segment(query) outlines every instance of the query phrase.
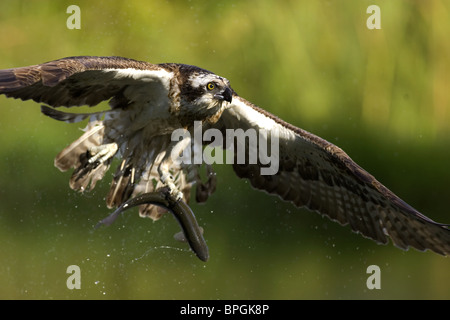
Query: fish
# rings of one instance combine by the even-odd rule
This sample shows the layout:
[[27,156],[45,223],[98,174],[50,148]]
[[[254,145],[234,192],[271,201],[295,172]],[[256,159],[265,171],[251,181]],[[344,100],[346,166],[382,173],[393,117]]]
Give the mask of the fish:
[[144,204],[153,204],[164,208],[171,212],[181,227],[184,237],[187,241],[191,249],[199,259],[205,262],[209,260],[209,250],[203,235],[203,228],[200,227],[191,208],[182,199],[178,200],[170,194],[169,188],[164,187],[152,192],[144,193],[130,199],[123,203],[111,214],[96,224],[95,230],[103,225],[110,226],[117,218],[121,214],[125,211],[133,207]]

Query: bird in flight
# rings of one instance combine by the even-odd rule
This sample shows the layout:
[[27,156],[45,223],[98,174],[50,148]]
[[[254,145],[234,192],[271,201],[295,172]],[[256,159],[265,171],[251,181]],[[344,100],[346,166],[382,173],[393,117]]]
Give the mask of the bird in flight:
[[[203,164],[206,169],[206,180],[201,178],[202,164],[174,161],[173,153],[178,154],[192,147],[190,134],[184,139],[173,141],[172,132],[182,129],[192,134],[196,123],[200,123],[202,129],[212,129],[225,134],[230,130],[252,130],[269,132],[267,139],[277,140],[277,170],[272,174],[263,174],[261,169],[267,166],[267,160],[248,161],[258,150],[246,140],[233,144],[234,151],[244,144],[244,161],[235,161],[231,164],[238,177],[248,179],[253,187],[275,195],[299,207],[305,207],[342,224],[350,226],[352,230],[379,243],[386,244],[390,238],[395,245],[403,250],[413,247],[421,251],[429,249],[442,255],[450,255],[450,226],[438,223],[423,215],[398,197],[352,160],[342,149],[319,137],[286,122],[237,95],[227,79],[199,67],[173,63],[153,64],[120,57],[98,57],[81,56],[71,57],[31,66],[0,70],[0,93],[9,97],[42,103],[41,113],[57,120],[74,123],[89,119],[83,135],[60,152],[55,159],[55,166],[62,171],[74,169],[69,184],[72,189],[81,191],[92,190],[109,168],[114,157],[120,159],[105,202],[109,208],[119,207],[129,200],[165,187],[174,200],[189,202],[191,190],[195,186],[197,203],[206,201],[216,188],[215,175],[210,164]],[[58,107],[96,106],[103,101],[109,101],[110,109],[88,113],[72,113],[61,111]],[[140,215],[157,220],[164,212],[159,205],[137,201]],[[164,199],[156,198],[162,204]],[[173,208],[177,203],[171,202]]]

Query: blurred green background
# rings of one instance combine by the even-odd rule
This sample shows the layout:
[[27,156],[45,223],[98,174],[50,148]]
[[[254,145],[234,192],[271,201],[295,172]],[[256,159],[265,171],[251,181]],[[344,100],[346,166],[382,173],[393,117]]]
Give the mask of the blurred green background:
[[[154,63],[177,62],[197,65],[227,78],[240,95],[275,114],[342,147],[351,157],[407,202],[436,221],[450,223],[449,203],[450,119],[450,1],[351,1],[232,1],[34,1],[2,0],[0,4],[0,68],[18,67],[76,55],[118,55]],[[71,172],[61,173],[53,166],[53,156],[81,134],[80,125],[57,122],[41,115],[38,104],[9,99],[1,96],[0,106],[0,298],[7,299],[351,299],[450,299],[450,260],[430,252],[402,251],[392,245],[380,246],[325,218],[254,190],[246,182],[236,178],[230,167],[217,165],[218,190],[205,205],[192,204],[210,249],[210,261],[203,263],[172,236],[180,229],[172,216],[167,215],[157,222],[139,218],[136,210],[129,212],[109,227],[93,231],[93,226],[110,212],[104,202],[112,172],[91,193],[79,194],[69,189],[68,182]],[[373,3],[381,7],[381,30],[368,30],[366,8]],[[76,3],[81,9],[81,30],[68,30],[66,7]],[[368,290],[366,268],[373,263],[381,268],[381,290]],[[81,290],[68,290],[66,267],[77,264],[81,269]]]

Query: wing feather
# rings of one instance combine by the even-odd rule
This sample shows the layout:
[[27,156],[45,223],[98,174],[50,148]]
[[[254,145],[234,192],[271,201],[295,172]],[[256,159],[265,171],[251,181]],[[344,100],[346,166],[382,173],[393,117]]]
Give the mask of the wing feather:
[[352,230],[383,244],[387,244],[389,236],[395,245],[403,249],[411,246],[419,250],[429,249],[443,255],[450,255],[450,231],[447,225],[437,223],[423,215],[403,201],[352,160],[343,150],[323,139],[279,119],[266,111],[235,95],[231,106],[223,112],[222,117],[215,126],[221,130],[241,128],[245,130],[252,128],[257,130],[266,129],[279,137],[279,171],[274,175],[261,175],[262,164],[232,164],[238,177],[249,179],[253,187],[273,194],[300,207],[306,207],[344,225],[350,225]]
[[24,100],[31,100],[44,103],[54,107],[64,106],[68,107],[85,105],[94,106],[105,100],[115,97],[115,101],[122,101],[121,96],[126,88],[131,85],[159,85],[163,78],[163,73],[167,73],[166,69],[154,64],[120,57],[99,57],[81,56],[79,57],[70,57],[32,66],[0,70],[0,94],[4,94],[9,97],[18,98]]

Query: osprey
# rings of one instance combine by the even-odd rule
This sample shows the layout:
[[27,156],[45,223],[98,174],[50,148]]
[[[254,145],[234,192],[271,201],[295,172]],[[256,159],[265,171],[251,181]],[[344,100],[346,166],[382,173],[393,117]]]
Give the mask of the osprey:
[[[206,165],[207,181],[202,183],[200,176],[200,164],[178,163],[169,155],[190,148],[189,139],[172,142],[171,135],[174,130],[183,129],[191,133],[199,121],[204,129],[214,129],[224,133],[231,129],[268,130],[273,138],[278,138],[278,171],[271,175],[260,174],[263,162],[240,161],[233,163],[234,170],[239,177],[248,179],[253,187],[275,195],[300,207],[304,206],[344,225],[349,224],[352,230],[383,244],[390,238],[396,246],[407,250],[410,246],[422,251],[429,249],[444,256],[450,254],[450,230],[448,225],[438,223],[423,215],[399,198],[353,161],[343,150],[321,138],[286,122],[240,97],[231,88],[228,80],[198,67],[176,63],[153,64],[120,57],[92,57],[84,56],[66,58],[32,66],[0,70],[0,95],[44,103],[40,110],[49,117],[70,123],[89,119],[84,134],[58,154],[54,165],[62,171],[75,169],[69,183],[72,189],[82,191],[93,189],[108,169],[113,159],[120,158],[106,201],[108,208],[119,207],[128,200],[164,187],[177,200],[189,201],[192,186],[196,186],[196,201],[203,202],[216,190],[215,176],[210,165]],[[60,111],[57,107],[95,106],[103,101],[109,101],[110,110],[90,113],[71,113]],[[150,203],[135,202],[139,205],[139,214],[157,220],[163,212],[160,207]],[[248,160],[254,149],[248,148],[244,157]]]

